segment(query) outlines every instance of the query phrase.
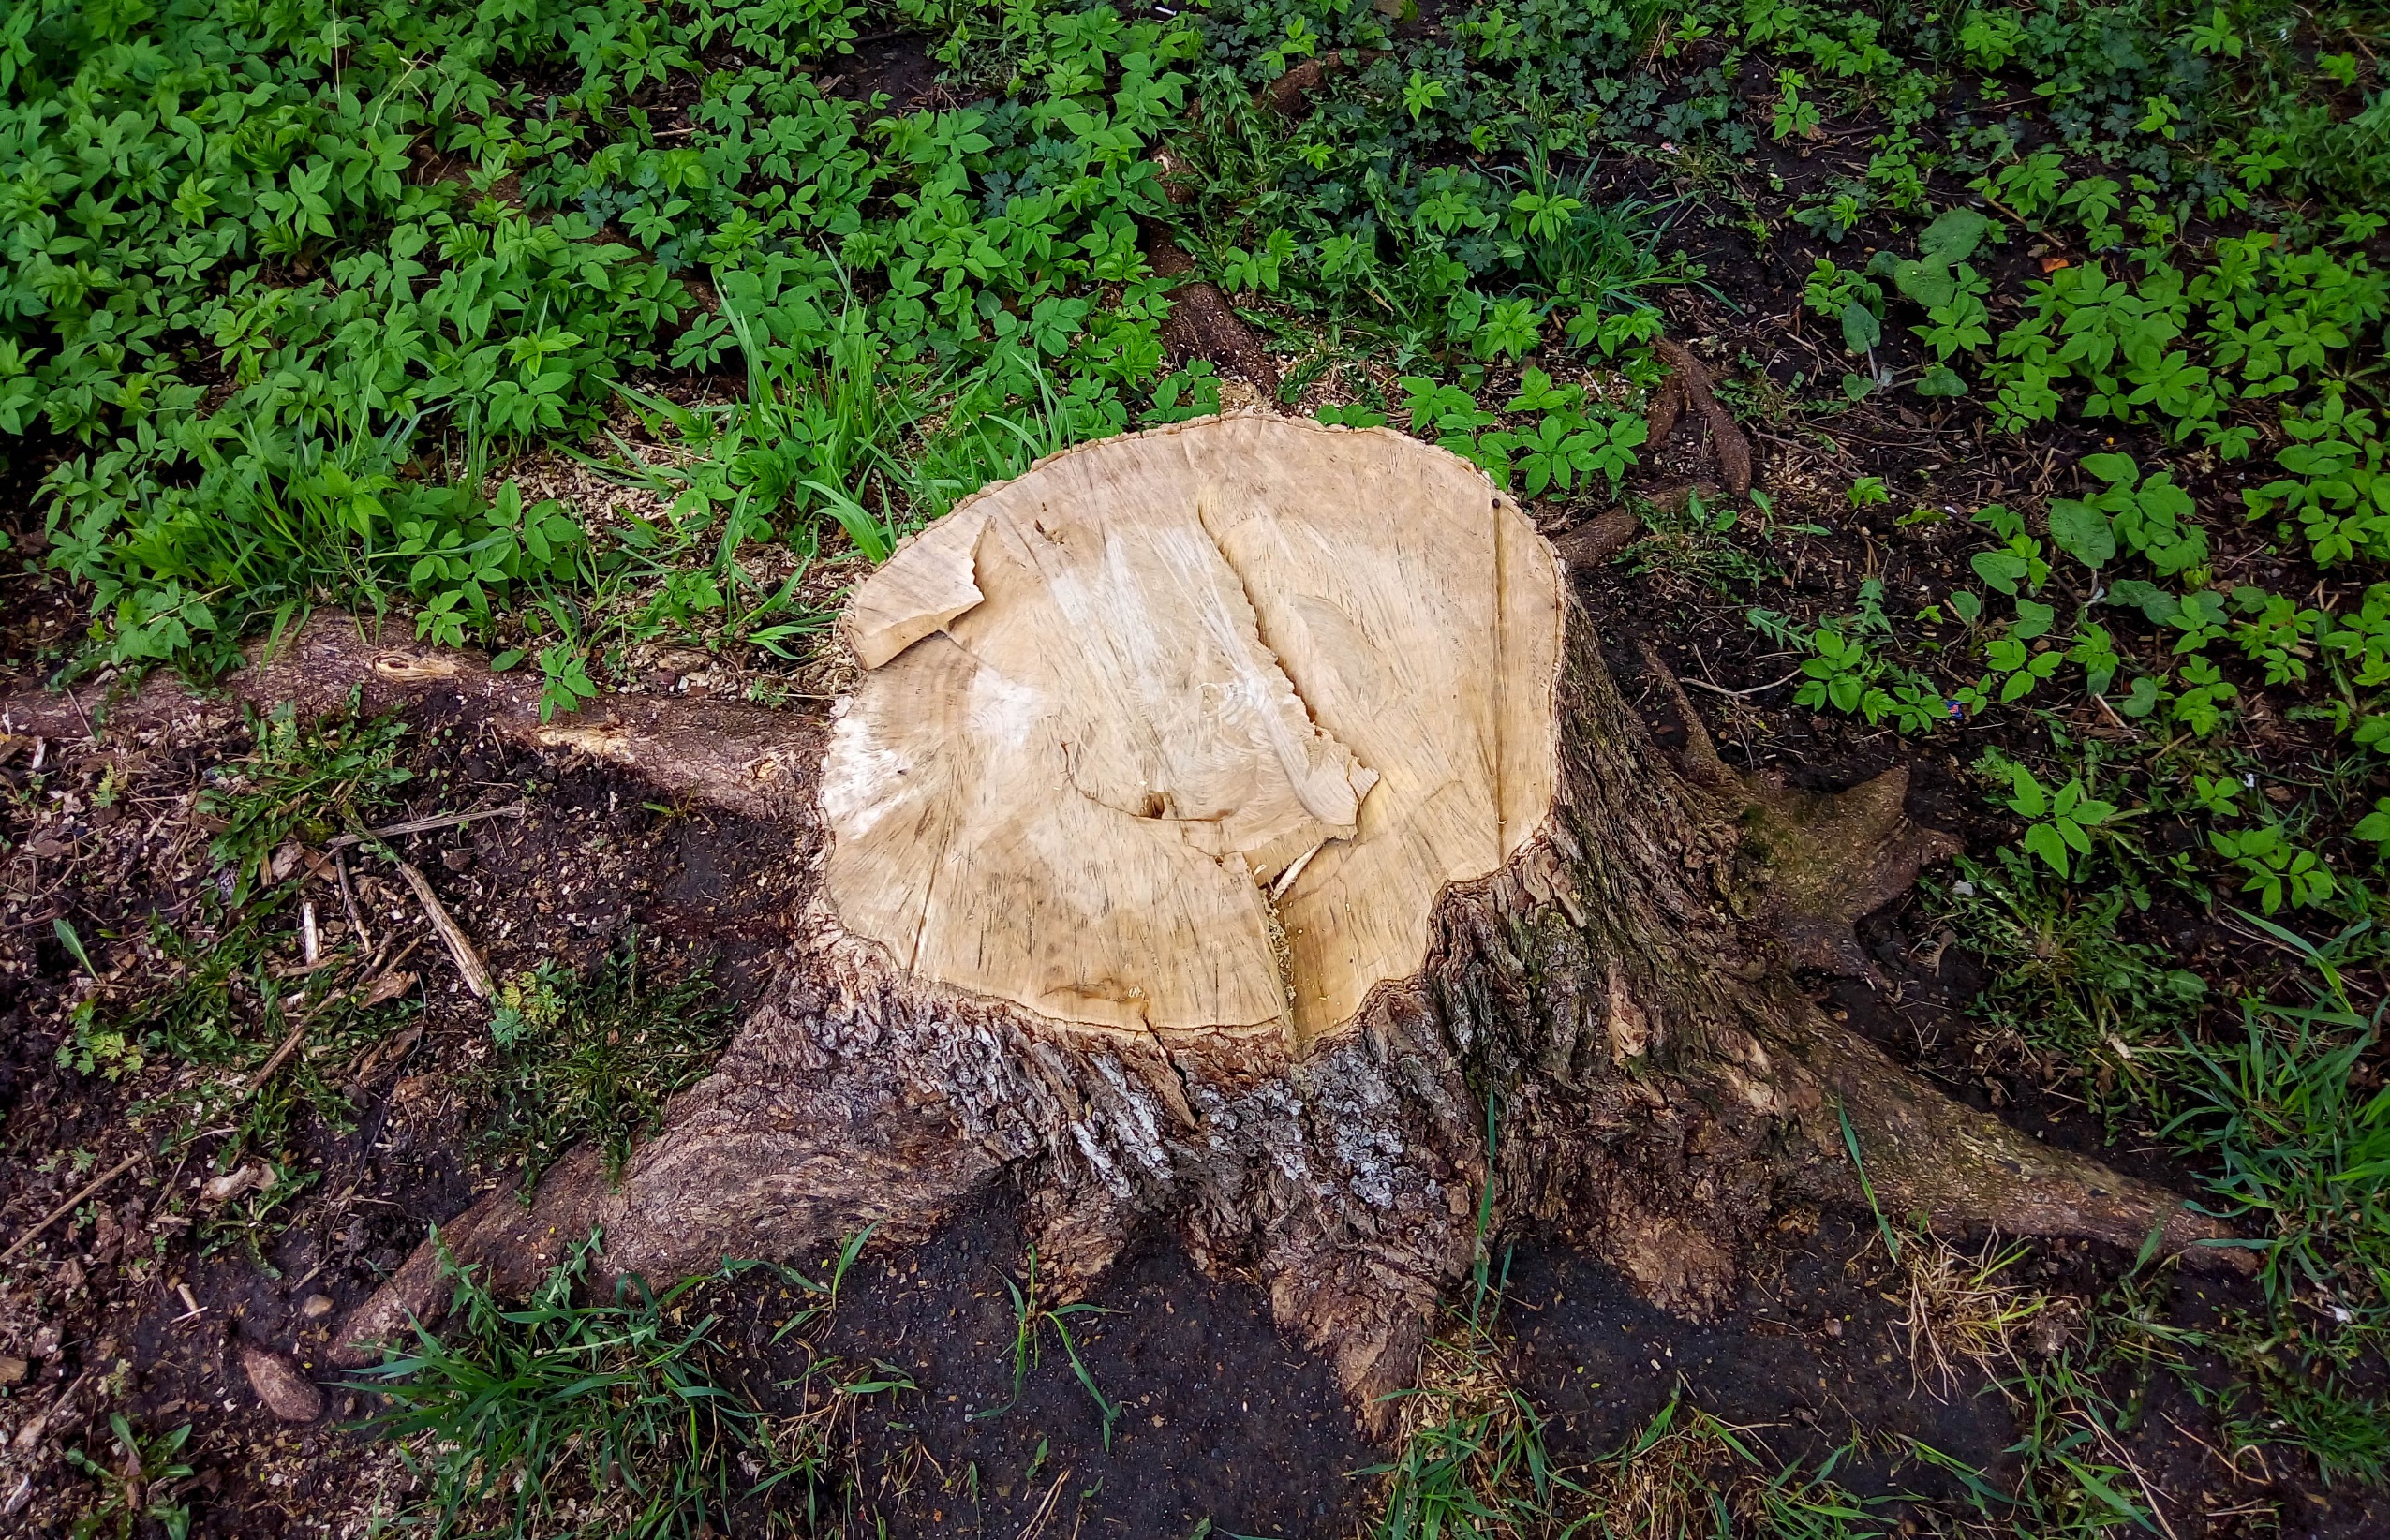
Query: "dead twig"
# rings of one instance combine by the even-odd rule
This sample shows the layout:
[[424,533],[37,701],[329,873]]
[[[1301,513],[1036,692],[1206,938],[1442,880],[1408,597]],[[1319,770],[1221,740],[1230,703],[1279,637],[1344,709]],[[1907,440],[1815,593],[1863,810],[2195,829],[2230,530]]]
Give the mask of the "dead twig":
[[332,837],[323,846],[328,851],[337,851],[362,844],[369,839],[384,839],[499,817],[520,818],[525,814],[526,805],[519,802],[493,808],[430,816]]
[[1752,696],[1782,686],[1800,676],[1802,670],[1796,669],[1778,679],[1762,685],[1735,689],[1727,689],[1706,681],[1688,677],[1683,678],[1680,682],[1689,688],[1700,689],[1720,696],[1734,698]]
[[253,1095],[269,1080],[297,1048],[313,1018],[314,1013],[310,1012],[300,1016],[262,1067],[250,1077],[234,1102],[234,1105]]
[[400,859],[393,862],[426,912],[426,916],[448,949],[469,992],[477,999],[487,1000],[492,996],[492,983],[486,965],[473,944],[440,902],[422,870]]
[[116,1178],[150,1157],[145,1151],[128,1157],[100,1176],[94,1178],[25,1232],[0,1255],[0,1266],[4,1266],[52,1225]]
[[1039,1505],[1018,1534],[1016,1540],[1036,1540],[1053,1517],[1061,1488],[1072,1473],[1068,1467],[1060,1472]]
[[334,851],[334,863],[338,888],[347,918],[362,947],[369,954],[375,950],[373,939],[363,923],[354,896],[346,865],[345,852]]

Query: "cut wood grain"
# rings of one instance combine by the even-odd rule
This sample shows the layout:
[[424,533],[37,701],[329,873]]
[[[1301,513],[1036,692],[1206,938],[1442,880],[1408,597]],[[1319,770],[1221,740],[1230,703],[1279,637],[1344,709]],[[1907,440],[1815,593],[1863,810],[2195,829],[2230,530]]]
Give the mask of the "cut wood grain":
[[1492,874],[1543,825],[1551,806],[1563,602],[1558,563],[1520,510],[1466,463],[1395,434],[1256,415],[1084,447],[978,496],[908,542],[855,595],[841,631],[868,673],[833,736],[821,797],[830,835],[827,892],[842,924],[883,946],[907,970],[1079,1026],[1173,1033],[1268,1030],[1308,1042],[1351,1022],[1373,986],[1420,972],[1433,905],[1447,886]]

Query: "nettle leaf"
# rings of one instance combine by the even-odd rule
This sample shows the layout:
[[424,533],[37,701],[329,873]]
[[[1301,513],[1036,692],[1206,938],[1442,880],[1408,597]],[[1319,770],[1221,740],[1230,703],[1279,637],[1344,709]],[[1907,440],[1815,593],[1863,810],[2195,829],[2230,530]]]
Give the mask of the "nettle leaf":
[[2050,537],[2059,548],[2087,567],[2098,569],[2115,557],[2116,547],[2114,529],[2107,515],[2089,502],[2072,499],[2053,500],[2048,516]]

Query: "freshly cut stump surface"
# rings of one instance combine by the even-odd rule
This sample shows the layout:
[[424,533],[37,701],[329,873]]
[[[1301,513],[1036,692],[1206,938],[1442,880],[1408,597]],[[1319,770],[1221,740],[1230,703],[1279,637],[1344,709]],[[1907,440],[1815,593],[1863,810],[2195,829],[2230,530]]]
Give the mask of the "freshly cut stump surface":
[[1548,544],[1475,467],[1393,434],[1252,415],[1222,421],[1208,432],[1148,435],[1052,461],[910,540],[855,595],[841,628],[867,673],[834,732],[822,782],[828,903],[848,931],[880,943],[908,974],[1003,1000],[1071,1027],[1156,1035],[1166,1047],[1209,1034],[1276,1034],[1293,1050],[1351,1025],[1373,988],[1422,971],[1435,902],[1447,886],[1492,875],[1548,822],[1555,787],[1564,578]]

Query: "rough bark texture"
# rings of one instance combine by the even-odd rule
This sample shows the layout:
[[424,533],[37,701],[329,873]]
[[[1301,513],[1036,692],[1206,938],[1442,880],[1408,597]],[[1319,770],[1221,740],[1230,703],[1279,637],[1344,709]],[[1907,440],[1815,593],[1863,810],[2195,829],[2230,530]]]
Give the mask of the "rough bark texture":
[[[1748,785],[1719,763],[1683,697],[1689,748],[1671,757],[1616,687],[1589,615],[1572,603],[1559,695],[1563,763],[1552,821],[1500,873],[1443,894],[1420,976],[1376,989],[1352,1029],[1301,1050],[1251,1037],[1213,1052],[1088,1031],[908,976],[875,946],[844,933],[814,886],[782,973],[709,1080],[683,1094],[612,1189],[587,1151],[552,1170],[527,1207],[501,1189],[442,1231],[447,1247],[506,1288],[524,1288],[595,1224],[614,1267],[667,1278],[735,1256],[807,1256],[869,1223],[887,1242],[922,1238],[957,1204],[1000,1178],[1024,1193],[1042,1264],[1083,1285],[1142,1223],[1171,1223],[1206,1269],[1259,1279],[1284,1330],[1330,1357],[1359,1412],[1382,1428],[1381,1395],[1408,1382],[1443,1296],[1465,1277],[1481,1240],[1477,1211],[1492,1165],[1497,1225],[1554,1231],[1611,1260],[1660,1305],[1697,1315],[1724,1306],[1743,1260],[1785,1200],[1859,1199],[1840,1125],[1847,1110],[1883,1207],[1936,1223],[2139,1244],[2156,1224],[2176,1249],[2221,1233],[2170,1194],[2038,1142],[1943,1097],[1827,1019],[1790,982],[1791,965],[1848,962],[1848,923],[1947,845],[1905,822],[1899,772],[1835,799]],[[569,729],[538,723],[535,688],[454,654],[428,659],[364,645],[345,620],[325,619],[238,684],[250,696],[328,708],[363,681],[370,710],[438,690],[477,701],[511,737],[621,763],[675,794],[808,827],[817,874],[819,722],[769,710],[667,701],[594,706]],[[441,1306],[437,1257],[426,1248],[351,1321],[350,1338],[366,1342]],[[171,709],[171,691],[153,691],[141,710]],[[49,732],[80,731],[58,703]]]

